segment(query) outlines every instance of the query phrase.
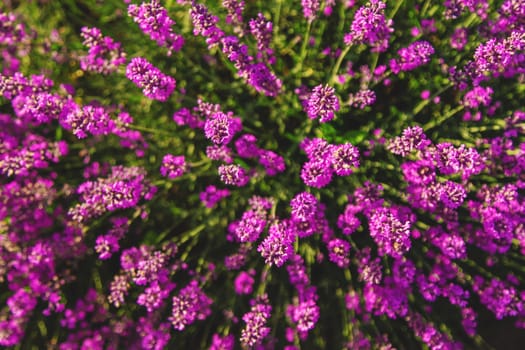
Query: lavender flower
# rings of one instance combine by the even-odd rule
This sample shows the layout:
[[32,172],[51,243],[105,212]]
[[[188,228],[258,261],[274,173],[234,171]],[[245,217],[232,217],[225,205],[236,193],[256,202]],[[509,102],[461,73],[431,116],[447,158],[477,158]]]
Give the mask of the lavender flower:
[[245,5],[244,0],[222,0],[222,6],[227,10],[228,14],[226,18],[226,23],[233,24],[238,26],[242,24],[243,22],[242,12],[243,12]]
[[236,226],[234,230],[234,233],[240,242],[256,242],[266,225],[266,220],[265,213],[262,215],[256,211],[252,210],[248,210],[243,214],[242,218],[238,221]]
[[211,312],[210,307],[212,301],[199,287],[197,281],[193,281],[180,291],[178,295],[174,296],[172,302],[173,306],[171,315],[169,319],[175,329],[181,331],[196,320],[203,320],[208,317]]
[[473,290],[479,295],[481,303],[485,305],[488,309],[494,313],[495,317],[499,320],[507,316],[515,316],[521,313],[523,309],[523,300],[514,287],[496,278],[491,279],[488,283],[482,278],[477,275],[474,280]]
[[315,162],[311,161],[305,163],[302,168],[301,173],[301,178],[306,185],[311,187],[322,188],[326,186],[330,183],[332,179],[333,173],[330,163],[326,162]]
[[387,146],[388,150],[393,153],[404,157],[414,150],[420,150],[424,149],[428,146],[430,142],[424,133],[422,128],[418,126],[413,126],[415,127],[410,127],[404,130],[401,137],[396,137],[389,142]]
[[19,23],[16,15],[12,13],[0,13],[0,44],[5,45],[13,45],[22,42],[27,35],[24,24],[23,23]]
[[109,74],[116,71],[118,67],[126,62],[126,54],[122,51],[120,43],[114,42],[112,38],[103,36],[101,32],[98,28],[93,28],[83,27],[81,30],[81,35],[84,39],[83,44],[89,48],[88,55],[80,57],[80,61],[81,69],[103,74]]
[[209,159],[217,161],[220,161],[224,163],[229,164],[233,163],[233,153],[231,149],[227,146],[225,145],[214,145],[206,147],[206,155]]
[[403,48],[398,51],[399,59],[392,59],[389,64],[391,69],[393,73],[397,74],[401,71],[410,71],[415,69],[430,62],[430,57],[435,51],[431,44],[425,41],[417,41],[404,48]]
[[371,0],[366,5],[359,8],[356,12],[350,28],[350,33],[346,34],[344,38],[344,41],[346,45],[361,43],[367,44],[372,46],[372,51],[379,52],[384,52],[388,47],[388,43],[390,36],[393,31],[393,21],[386,18],[385,13],[386,3],[376,0]]
[[152,0],[148,3],[145,2],[138,6],[133,4],[128,5],[128,15],[133,17],[134,22],[138,23],[140,29],[160,46],[169,48],[168,55],[171,55],[171,51],[179,51],[182,47],[184,43],[184,38],[180,35],[173,33],[172,28],[175,23],[168,15],[167,10],[162,6],[158,0]]
[[320,118],[320,122],[324,123],[329,121],[334,118],[334,112],[339,111],[339,101],[335,93],[335,89],[327,85],[317,85],[312,91],[307,101],[306,111],[309,118],[312,119]]
[[309,221],[313,219],[318,209],[319,204],[316,197],[310,193],[306,192],[298,193],[290,202],[292,220],[295,220],[300,222]]
[[217,112],[207,119],[205,123],[204,128],[205,136],[213,142],[218,145],[227,144],[231,141],[238,129],[236,122],[233,117],[229,114],[225,114],[221,112]]
[[410,240],[410,227],[411,223],[407,221],[402,222],[397,218],[392,209],[386,208],[379,208],[374,211],[369,220],[370,233],[371,237],[375,240],[378,245],[379,251],[382,254],[386,254],[395,258],[400,258],[409,250],[411,245]]
[[336,238],[329,241],[327,246],[329,253],[329,259],[337,265],[342,268],[348,267],[350,261],[348,256],[350,249],[350,244],[346,241]]
[[403,173],[406,182],[411,184],[422,185],[428,185],[435,182],[436,178],[436,170],[433,162],[426,160],[421,160],[413,162],[406,162],[401,165],[401,169]]
[[200,199],[207,208],[211,208],[215,206],[217,202],[218,202],[223,198],[227,197],[230,195],[230,191],[227,189],[219,189],[216,187],[212,185],[206,187],[206,190],[200,194]]
[[295,323],[298,331],[302,333],[307,332],[313,329],[318,321],[320,317],[320,312],[319,308],[316,304],[315,300],[310,299],[305,301],[301,302],[297,305],[291,305],[288,307],[286,313],[290,316],[291,321]]
[[467,195],[465,188],[460,184],[450,181],[446,181],[440,185],[440,198],[447,207],[451,209],[455,209],[459,207],[463,202]]
[[188,167],[186,163],[184,155],[179,156],[175,156],[171,154],[166,154],[163,158],[162,164],[160,169],[160,173],[164,176],[168,177],[169,179],[173,179],[182,176],[186,172]]
[[383,278],[383,274],[381,260],[377,258],[372,259],[370,253],[371,249],[368,246],[357,253],[356,257],[358,269],[359,276],[359,280],[363,281],[366,284],[375,284],[377,285],[381,283]]
[[367,89],[365,90],[361,90],[354,94],[350,94],[348,104],[354,107],[359,107],[357,108],[363,109],[367,106],[374,104],[376,100],[376,95],[374,91]]
[[484,87],[477,86],[471,90],[466,93],[463,99],[463,103],[466,107],[471,108],[477,108],[482,105],[488,107],[492,99],[493,89],[489,87],[484,88]]
[[159,281],[153,281],[144,291],[143,293],[138,296],[137,300],[137,304],[146,307],[148,313],[152,312],[160,308],[165,299],[168,297],[171,290],[174,285],[169,286],[164,284],[159,284]]
[[244,44],[240,43],[238,37],[234,36],[227,36],[222,39],[222,51],[226,56],[234,65],[237,70],[239,76],[245,79],[247,79],[249,75],[249,71],[253,57],[248,54],[248,46]]
[[248,66],[247,71],[247,83],[253,87],[257,92],[260,92],[267,96],[274,97],[281,93],[282,88],[282,84],[281,80],[277,78],[273,72],[263,63],[255,63]]
[[110,284],[110,293],[107,300],[117,308],[124,304],[125,298],[128,292],[130,285],[128,279],[125,275],[115,275],[113,280]]
[[258,13],[257,17],[249,21],[250,32],[256,40],[257,44],[257,59],[262,60],[269,62],[270,64],[274,62],[273,51],[270,46],[272,40],[273,32],[273,26],[272,22],[266,19],[262,13]]
[[33,124],[42,124],[49,123],[53,120],[59,119],[63,119],[68,110],[67,106],[71,106],[71,101],[66,100],[58,95],[45,92],[31,94],[22,93],[13,98],[12,103],[13,108],[17,116],[25,122]]
[[468,42],[468,33],[466,29],[467,28],[456,28],[450,39],[450,46],[455,49],[459,51],[462,51],[465,47]]
[[105,235],[101,235],[97,238],[95,246],[95,251],[99,254],[99,258],[104,260],[110,258],[112,254],[118,251],[120,247],[118,242],[124,235],[127,231],[129,226],[127,218],[123,217],[116,217],[111,220],[113,225],[112,229]]
[[353,205],[347,205],[343,214],[339,215],[337,223],[337,226],[341,229],[343,234],[348,235],[354,232],[360,227],[361,223],[359,219],[358,219],[356,215],[360,210],[360,209]]
[[248,182],[250,178],[244,169],[240,166],[235,164],[229,165],[223,165],[219,166],[218,171],[221,179],[225,184],[240,187],[245,186]]
[[256,144],[257,139],[254,135],[250,134],[244,134],[238,138],[235,142],[235,147],[238,155],[243,158],[254,158],[258,156],[260,151]]
[[175,89],[176,83],[175,79],[169,76],[165,75],[157,68],[145,59],[140,57],[138,58],[133,58],[126,68],[126,77],[142,89],[145,96],[151,99],[162,101],[166,101]]
[[239,275],[235,278],[234,283],[234,289],[236,293],[240,295],[244,294],[248,294],[252,293],[253,290],[254,278],[252,277],[255,272],[254,270],[250,270],[251,273],[243,271],[239,273]]
[[295,233],[291,228],[288,222],[282,220],[273,223],[270,225],[268,235],[260,244],[257,249],[265,260],[265,264],[274,265],[280,267],[292,256],[294,248],[292,247],[295,240]]
[[197,3],[193,0],[192,5],[190,10],[190,14],[194,28],[193,32],[195,36],[200,35],[207,38],[206,41],[209,48],[216,46],[221,40],[225,33],[215,25],[219,19],[215,16],[211,14],[205,6]]
[[311,139],[305,138],[301,143],[301,147],[306,154],[309,160],[313,162],[325,162],[331,156],[332,150],[333,145],[329,144],[326,140],[321,138],[317,138]]
[[205,123],[201,120],[200,120],[198,116],[192,114],[190,110],[186,108],[182,108],[174,113],[172,117],[175,123],[180,126],[187,125],[191,128],[193,129],[198,128],[202,128],[204,124]]
[[303,9],[303,14],[306,19],[311,22],[312,21],[316,18],[320,8],[320,0],[301,0],[301,4]]
[[103,107],[85,106],[81,108],[72,102],[67,105],[68,112],[63,116],[62,125],[66,128],[72,130],[73,134],[79,138],[83,138],[87,137],[89,133],[93,135],[106,135],[112,132],[115,128],[115,124]]
[[111,211],[133,207],[142,199],[151,199],[155,190],[145,179],[146,173],[142,168],[136,167],[127,168],[119,166],[116,166],[111,169],[111,174],[106,178],[100,178],[95,181],[89,181],[85,182],[78,187],[77,192],[80,196],[82,202],[69,210],[69,213],[74,220],[80,223],[101,215],[107,211]]
[[286,168],[285,162],[283,157],[272,151],[268,150],[259,150],[259,155],[258,159],[260,164],[265,168],[266,173],[270,176],[274,176],[278,174],[283,172]]
[[214,334],[212,338],[212,342],[210,346],[209,350],[233,350],[235,344],[233,335],[229,335],[227,336],[221,337],[217,334]]
[[345,143],[347,144],[335,145],[331,148],[331,152],[330,161],[333,169],[336,174],[340,176],[348,176],[353,172],[353,168],[357,168],[359,165],[359,152],[357,148],[349,143]]
[[242,318],[246,325],[242,330],[240,340],[243,345],[247,347],[254,347],[262,342],[270,332],[270,328],[266,326],[267,321],[270,317],[272,308],[270,305],[266,295],[263,296],[251,301],[251,308],[249,312],[245,314]]

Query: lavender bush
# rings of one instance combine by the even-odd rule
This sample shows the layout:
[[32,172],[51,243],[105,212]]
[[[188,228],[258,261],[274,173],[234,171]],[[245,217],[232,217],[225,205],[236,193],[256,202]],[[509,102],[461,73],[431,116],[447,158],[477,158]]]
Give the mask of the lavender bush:
[[504,339],[525,339],[525,105],[525,1],[517,0],[382,1],[378,0],[164,1],[33,0],[3,2],[0,8],[0,346],[16,349],[416,349],[510,348]]

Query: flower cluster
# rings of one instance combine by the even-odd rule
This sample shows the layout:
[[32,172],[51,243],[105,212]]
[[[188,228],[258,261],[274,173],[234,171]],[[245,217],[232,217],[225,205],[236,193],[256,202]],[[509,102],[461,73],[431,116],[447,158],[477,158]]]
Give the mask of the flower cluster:
[[246,325],[242,331],[240,340],[243,345],[248,347],[252,347],[261,343],[264,338],[270,333],[270,328],[266,326],[266,323],[271,314],[272,309],[266,296],[263,296],[251,302],[252,306],[249,312],[245,314],[242,318]]
[[334,118],[334,112],[339,111],[339,102],[338,98],[335,94],[334,88],[327,85],[319,85],[314,87],[309,96],[306,102],[306,111],[309,118],[312,119],[320,118],[320,122],[324,123],[330,121]]
[[104,37],[98,28],[94,28],[83,27],[81,30],[81,35],[84,40],[83,43],[89,49],[87,55],[80,57],[80,65],[83,70],[104,74],[109,74],[116,71],[118,67],[126,62],[126,54],[122,51],[120,43],[116,42],[110,37]]
[[398,53],[399,59],[392,59],[389,64],[391,69],[393,73],[397,74],[401,71],[410,71],[430,62],[430,56],[434,54],[435,50],[429,42],[425,41],[416,41],[407,47],[399,50]]
[[111,172],[107,178],[100,178],[95,181],[87,181],[83,183],[78,187],[77,192],[80,196],[81,202],[74,207],[69,212],[70,216],[76,221],[81,223],[101,215],[109,211],[134,207],[143,199],[151,199],[157,189],[148,183],[145,170],[137,167],[131,167],[115,166],[111,168]]
[[151,99],[162,101],[166,101],[175,89],[176,83],[175,79],[163,73],[144,58],[139,57],[137,58],[133,58],[126,68],[126,77],[143,90],[145,96]]
[[257,42],[258,51],[257,56],[260,61],[255,60],[248,52],[248,46],[242,43],[239,37],[234,35],[226,35],[224,31],[217,26],[218,18],[210,13],[207,7],[194,1],[190,10],[190,14],[194,28],[193,33],[205,37],[209,48],[220,45],[222,51],[234,65],[237,70],[237,74],[242,78],[257,91],[262,93],[267,96],[274,97],[281,93],[282,86],[282,82],[270,69],[264,61],[273,61],[269,56],[274,52],[269,47],[271,37],[272,24],[265,19],[264,15],[259,14],[257,18],[250,21],[250,29]]
[[160,169],[160,173],[164,176],[169,177],[167,178],[173,179],[181,176],[185,173],[187,169],[187,165],[184,156],[175,156],[171,154],[166,154],[163,158],[162,164]]
[[331,182],[334,172],[340,176],[346,176],[351,174],[354,168],[359,167],[359,151],[356,147],[349,143],[342,144],[338,145],[330,144],[323,139],[319,138],[313,139],[304,139],[301,145],[308,158],[308,162],[304,163],[301,172],[301,177],[304,183],[309,186],[320,188],[324,187]]
[[[525,114],[520,99],[525,71],[525,3],[521,0],[452,0],[412,7],[401,2],[313,0],[285,4],[277,0],[268,2],[179,0],[162,5],[160,0],[125,1],[125,5],[106,2],[93,12],[89,3],[40,1],[36,4],[8,0],[0,13],[0,335],[0,347],[23,348],[160,350],[165,348],[254,349],[388,349],[401,348],[457,349],[499,345],[486,326],[503,320],[509,336],[525,328],[525,287],[523,265],[525,250]],[[136,36],[144,34],[158,44],[145,51]],[[125,30],[134,21],[143,33]],[[177,81],[159,69],[177,73]],[[88,21],[78,13],[97,14]]]
[[384,2],[377,0],[371,0],[366,5],[359,8],[356,12],[350,28],[350,33],[346,34],[344,38],[344,42],[346,45],[350,45],[362,43],[369,45],[373,48],[373,51],[380,52],[386,51],[389,45],[390,36],[393,31],[393,21],[386,18],[385,13],[386,4]]
[[173,32],[172,28],[175,23],[168,15],[167,10],[162,6],[158,0],[151,0],[151,2],[145,2],[138,6],[133,4],[128,5],[128,13],[139,26],[142,31],[149,36],[152,40],[156,41],[159,46],[168,48],[168,55],[171,55],[172,51],[179,51],[182,47],[184,43],[184,37]]

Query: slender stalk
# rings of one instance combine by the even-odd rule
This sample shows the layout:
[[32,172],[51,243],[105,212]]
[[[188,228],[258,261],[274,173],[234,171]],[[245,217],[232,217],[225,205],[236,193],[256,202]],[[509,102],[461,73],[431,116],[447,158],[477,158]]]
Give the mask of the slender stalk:
[[395,16],[398,11],[403,4],[404,2],[404,0],[400,0],[396,2],[396,6],[392,12],[389,16],[388,15],[389,19],[391,19]]
[[461,105],[453,109],[448,112],[443,116],[441,118],[437,118],[432,120],[423,126],[423,131],[427,131],[443,123],[447,120],[454,116],[457,113],[464,109],[464,105]]
[[335,83],[335,79],[337,75],[343,60],[349,51],[350,51],[351,45],[347,46],[346,46],[340,54],[332,70],[332,72],[329,80],[329,84]]
[[312,21],[308,21],[307,28],[303,41],[300,52],[299,56],[299,60],[297,65],[293,72],[297,74],[301,72],[303,67],[304,60],[306,59],[307,53],[307,46],[309,41],[311,29],[312,27]]
[[127,128],[134,130],[141,131],[154,134],[165,135],[173,136],[173,134],[169,132],[164,131],[150,128],[132,124],[126,126],[129,127]]
[[417,115],[423,108],[427,105],[436,97],[440,95],[444,92],[449,89],[454,85],[451,84],[444,87],[437,91],[437,92],[427,99],[422,101],[414,108],[413,112],[413,116]]
[[281,11],[282,5],[282,0],[278,0],[277,3],[276,10],[273,23],[273,32],[274,38],[279,32],[279,24]]

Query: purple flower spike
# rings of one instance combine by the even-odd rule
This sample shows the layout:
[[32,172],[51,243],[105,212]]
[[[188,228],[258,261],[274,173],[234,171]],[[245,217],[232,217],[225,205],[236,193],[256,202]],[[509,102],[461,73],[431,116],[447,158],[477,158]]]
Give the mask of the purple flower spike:
[[320,118],[320,122],[324,123],[329,121],[334,118],[334,112],[338,111],[340,107],[338,98],[335,94],[335,89],[327,85],[317,85],[312,91],[307,101],[306,111],[309,118],[312,119]]
[[280,267],[291,257],[294,251],[293,244],[295,237],[295,232],[291,230],[288,221],[278,221],[270,226],[268,236],[262,241],[257,250],[259,251],[264,259],[266,264],[273,265]]
[[349,143],[345,143],[347,144],[336,145],[332,147],[331,158],[332,167],[337,175],[341,176],[345,176],[349,175],[353,172],[352,168],[357,168],[359,165],[359,151],[356,147]]
[[291,215],[292,219],[299,222],[303,222],[313,220],[318,209],[319,205],[318,201],[316,197],[310,193],[306,192],[302,192],[297,195],[292,199],[290,203],[291,208]]
[[200,193],[200,199],[207,208],[211,208],[215,206],[220,200],[230,195],[230,191],[226,189],[219,189],[216,187],[212,185],[211,185],[207,187],[205,191]]
[[240,166],[235,164],[229,165],[223,165],[219,166],[218,170],[220,177],[221,181],[228,185],[231,185],[239,187],[245,186],[248,182],[250,178],[244,169]]
[[142,89],[145,96],[151,99],[162,101],[166,101],[172,93],[176,86],[176,82],[174,78],[164,74],[157,68],[145,59],[140,57],[138,58],[133,58],[126,68],[126,77]]
[[411,245],[410,238],[410,221],[401,222],[394,214],[394,210],[387,208],[379,208],[372,214],[369,220],[370,234],[378,245],[380,254],[386,254],[395,258],[400,258],[409,250]]
[[236,131],[236,124],[234,119],[229,115],[225,114],[221,112],[217,112],[207,119],[205,123],[204,128],[205,136],[213,142],[218,145],[224,144],[228,144],[232,139]]
[[302,0],[301,2],[303,10],[303,14],[305,18],[309,21],[313,21],[316,18],[320,8],[320,0]]
[[132,4],[128,6],[128,13],[139,26],[142,31],[146,34],[160,46],[169,48],[168,56],[173,51],[179,51],[182,47],[184,43],[184,38],[180,35],[173,33],[172,27],[175,23],[168,15],[167,10],[161,6],[158,0],[153,0],[149,3],[143,3],[139,6]]
[[342,268],[348,267],[350,262],[349,258],[350,244],[346,241],[341,239],[333,239],[328,243],[329,259],[337,265]]
[[241,332],[241,342],[245,347],[252,348],[262,342],[270,332],[270,328],[266,326],[267,321],[270,317],[272,308],[269,303],[268,299],[265,295],[252,301],[252,306],[249,312],[244,315],[242,319],[246,324],[245,328]]
[[365,5],[359,8],[356,13],[350,28],[350,33],[346,34],[344,39],[345,45],[350,45],[360,43],[367,44],[373,47],[372,51],[379,52],[384,52],[388,47],[388,42],[393,31],[393,24],[392,20],[386,18],[385,13],[386,3],[376,0],[372,0]]
[[311,161],[304,164],[301,173],[301,178],[306,185],[311,187],[322,188],[328,185],[332,181],[333,172],[331,168],[329,163],[325,162],[313,162]]
[[163,159],[162,165],[160,169],[161,174],[171,179],[173,179],[181,176],[185,173],[188,168],[184,156],[175,156],[171,154],[166,154]]
[[118,67],[126,62],[126,54],[122,51],[120,43],[114,42],[112,38],[102,36],[101,31],[97,28],[91,28],[83,27],[81,30],[81,35],[84,39],[83,44],[89,48],[88,55],[80,57],[80,61],[81,69],[88,71],[104,74],[109,74],[116,71]]
[[212,304],[212,300],[200,289],[196,281],[192,281],[189,285],[182,289],[179,294],[173,297],[172,302],[173,306],[172,313],[170,320],[175,329],[181,331],[196,320],[204,320],[211,313],[210,306]]
[[207,42],[209,48],[216,46],[221,40],[224,36],[224,32],[215,25],[219,20],[217,16],[212,15],[208,10],[206,6],[193,2],[192,7],[190,10],[190,14],[194,28],[193,32],[195,36],[200,35],[207,38],[206,42]]
[[430,57],[435,51],[431,44],[425,41],[418,41],[411,44],[407,47],[403,48],[398,51],[399,59],[392,59],[390,62],[390,69],[396,74],[402,71],[410,71],[415,69],[430,62]]

